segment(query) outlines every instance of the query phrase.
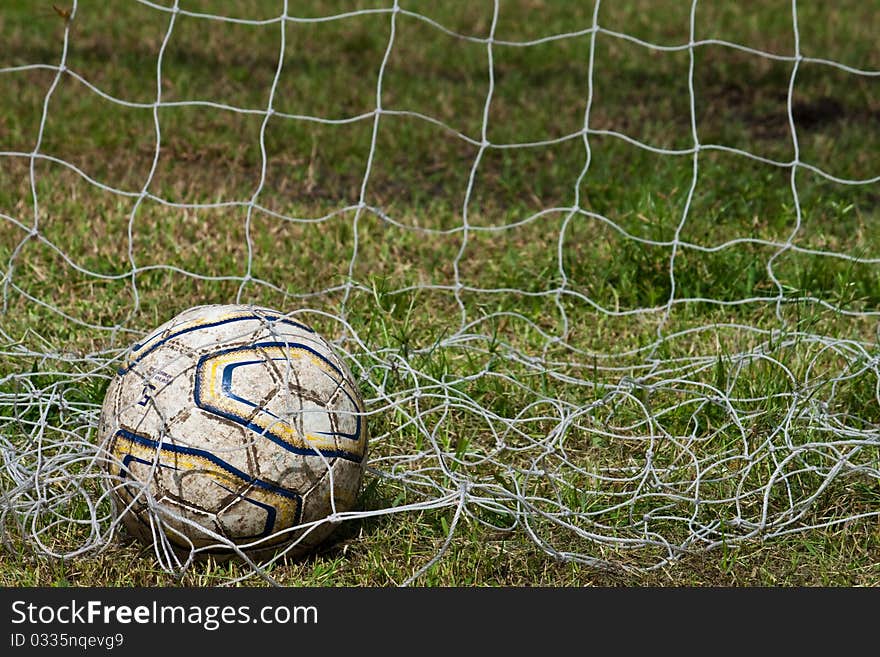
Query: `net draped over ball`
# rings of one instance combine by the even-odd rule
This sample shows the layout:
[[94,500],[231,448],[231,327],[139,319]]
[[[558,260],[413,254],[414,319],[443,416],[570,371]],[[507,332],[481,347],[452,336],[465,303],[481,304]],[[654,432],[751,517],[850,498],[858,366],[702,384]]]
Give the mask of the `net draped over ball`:
[[181,550],[228,554],[237,549],[258,558],[286,549],[295,556],[310,551],[327,538],[335,526],[327,517],[352,509],[358,497],[368,448],[362,400],[349,370],[326,341],[307,325],[271,309],[240,305],[195,306],[173,318],[134,346],[106,392],[99,428],[114,485],[111,491],[126,528],[141,540],[152,541],[159,526],[172,545]]

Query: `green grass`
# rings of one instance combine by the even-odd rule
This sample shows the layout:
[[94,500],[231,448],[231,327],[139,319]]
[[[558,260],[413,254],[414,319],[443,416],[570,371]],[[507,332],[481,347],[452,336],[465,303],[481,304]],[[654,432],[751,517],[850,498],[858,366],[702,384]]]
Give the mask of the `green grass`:
[[[149,328],[191,305],[234,300],[339,313],[343,293],[295,296],[356,282],[345,309],[354,329],[373,352],[360,355],[366,384],[393,393],[413,386],[403,371],[390,370],[381,353],[400,355],[416,371],[447,382],[484,369],[488,374],[450,387],[503,417],[514,417],[535,395],[510,383],[512,377],[547,397],[580,406],[600,400],[643,355],[615,358],[622,371],[583,361],[568,372],[593,384],[577,387],[496,356],[504,346],[539,354],[567,315],[570,345],[586,352],[619,354],[654,343],[664,313],[598,314],[584,296],[611,312],[664,307],[671,293],[669,270],[673,239],[713,251],[679,247],[675,263],[676,296],[732,302],[778,295],[767,261],[790,299],[818,297],[854,316],[801,301],[782,306],[783,325],[773,303],[677,304],[662,325],[665,334],[718,323],[783,330],[772,358],[740,374],[731,359],[767,337],[724,329],[686,334],[657,347],[658,360],[712,353],[714,366],[692,375],[690,391],[660,385],[648,374],[627,402],[595,412],[596,427],[638,422],[644,407],[673,410],[656,418],[657,427],[719,453],[743,440],[721,404],[680,404],[706,383],[753,404],[749,438],[759,442],[783,422],[787,395],[815,384],[831,408],[865,431],[880,423],[875,370],[846,375],[842,356],[796,336],[798,332],[874,341],[876,320],[858,313],[876,310],[880,301],[878,266],[793,250],[773,256],[794,231],[796,212],[789,170],[718,149],[700,151],[698,184],[690,201],[692,154],[658,154],[609,134],[590,134],[590,169],[576,189],[587,156],[581,135],[589,90],[590,34],[525,46],[494,44],[494,86],[485,135],[492,144],[553,143],[483,152],[466,211],[471,231],[457,266],[464,287],[519,290],[506,294],[460,293],[470,321],[486,314],[484,352],[433,348],[459,320],[459,305],[453,293],[410,286],[451,284],[461,244],[465,194],[479,146],[489,82],[485,43],[457,39],[405,13],[395,19],[395,41],[382,78],[382,114],[364,202],[388,212],[403,228],[354,210],[330,213],[358,203],[374,130],[372,115],[338,125],[272,116],[265,127],[266,175],[252,216],[241,205],[183,210],[146,198],[134,210],[155,156],[156,61],[171,15],[136,3],[80,3],[71,28],[67,66],[116,100],[145,105],[133,108],[101,97],[70,75],[61,76],[49,103],[39,151],[74,165],[96,181],[128,194],[112,194],[53,161],[34,161],[41,238],[28,236],[34,220],[29,159],[0,156],[0,211],[22,224],[0,219],[0,262],[7,281],[84,323]],[[430,585],[880,585],[880,530],[876,516],[687,555],[658,570],[643,570],[662,554],[600,546],[535,518],[542,537],[557,550],[611,560],[621,567],[608,571],[551,558],[521,531],[503,532],[473,521],[460,523],[446,555],[416,583]],[[391,32],[388,13],[321,22],[287,23],[284,66],[272,104],[277,113],[352,120],[375,109],[378,75]],[[261,115],[203,106],[163,106],[157,111],[163,141],[149,193],[178,204],[250,200],[262,181]],[[657,50],[601,32],[595,38],[590,129],[622,133],[654,149],[692,149],[688,50]],[[772,60],[715,43],[694,49],[694,114],[699,140],[785,163],[795,158],[786,100],[793,62]],[[181,14],[163,55],[162,100],[196,100],[264,111],[277,66],[280,26],[219,23]],[[798,68],[792,104],[800,160],[838,177],[862,179],[880,175],[880,80],[805,60]],[[451,509],[373,517],[345,524],[324,551],[302,562],[274,565],[270,575],[286,585],[394,585],[430,561],[448,537]],[[238,564],[201,564],[177,578],[158,569],[148,549],[118,537],[102,552],[66,562],[38,557],[8,522],[9,553],[0,563],[0,585],[215,585],[248,571]],[[795,246],[868,258],[880,256],[878,185],[840,185],[804,168],[795,178],[802,223]],[[798,7],[801,53],[865,69],[880,69],[873,31],[863,2]],[[9,289],[0,329],[38,351],[56,344],[77,355],[124,347],[134,335],[84,329]],[[753,11],[709,2],[697,5],[696,39],[721,39],[789,57],[795,51],[789,3],[776,3]],[[0,15],[5,48],[0,67],[59,63],[64,25],[50,3],[12,2]],[[53,70],[0,73],[0,151],[32,152]],[[583,3],[522,0],[503,3],[494,36],[501,41],[524,41],[589,28],[594,12]],[[635,1],[601,3],[599,25],[662,46],[689,42],[689,5]],[[454,408],[438,436],[459,472],[509,485],[512,471],[466,460],[495,444],[487,421]],[[804,527],[878,510],[878,479],[866,475],[837,481],[804,515]],[[465,36],[486,37],[492,22],[491,3],[400,3]],[[565,446],[583,464],[617,466],[645,459],[640,432],[583,446],[575,426]],[[374,459],[426,450],[424,436],[394,411],[373,418]],[[32,370],[31,384],[44,391],[65,377],[48,372],[85,366],[1,355],[0,378]],[[257,20],[278,16],[280,2],[180,2],[185,9]],[[419,496],[378,477],[368,477],[360,507],[369,510],[415,502]],[[582,493],[591,483],[574,478],[562,487],[532,482],[533,492],[585,511],[605,503]],[[372,3],[290,3],[289,15],[321,17]],[[521,436],[507,436],[512,459],[548,430],[552,423],[534,420]],[[110,370],[91,378],[73,404],[100,404]],[[50,533],[56,548],[74,545],[83,537],[73,525]],[[647,499],[642,508],[600,515],[609,526],[657,508]],[[757,486],[774,472],[770,461],[756,465],[747,483]],[[0,402],[4,415],[35,422],[38,408],[12,409]],[[790,440],[801,443],[822,438],[797,422]],[[315,314],[314,327],[335,336],[340,325]],[[582,210],[606,217],[614,226],[585,214],[566,219],[577,197]],[[4,423],[7,440],[23,440],[22,424]],[[790,480],[809,491],[818,479],[803,473]],[[561,265],[570,295],[539,295],[562,284]],[[670,446],[657,443],[657,459],[675,458]],[[768,500],[770,511],[784,509],[784,496]],[[658,525],[680,540],[680,525]],[[51,423],[66,411],[61,405],[49,409]],[[430,115],[445,127],[400,112]]]

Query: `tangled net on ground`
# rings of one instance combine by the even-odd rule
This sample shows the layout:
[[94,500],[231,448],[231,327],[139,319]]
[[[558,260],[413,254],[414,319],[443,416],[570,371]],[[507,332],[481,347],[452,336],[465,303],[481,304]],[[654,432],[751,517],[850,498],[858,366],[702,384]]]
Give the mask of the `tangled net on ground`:
[[[257,303],[268,293],[297,318],[319,325],[346,357],[365,398],[371,437],[368,477],[405,494],[405,501],[340,513],[333,522],[434,510],[449,514],[447,537],[410,582],[444,556],[463,521],[524,534],[550,556],[610,568],[623,553],[647,554],[640,567],[657,568],[688,553],[880,516],[877,506],[836,504],[857,489],[876,492],[880,478],[880,351],[871,329],[880,311],[868,301],[823,298],[792,286],[782,269],[786,256],[874,268],[880,258],[806,244],[801,192],[805,175],[857,196],[880,185],[880,168],[859,177],[838,177],[800,156],[794,100],[802,68],[813,65],[860,80],[880,80],[880,71],[804,55],[799,48],[798,2],[790,4],[795,51],[783,55],[717,39],[701,39],[696,27],[701,3],[690,6],[688,41],[674,45],[657,44],[601,26],[599,1],[588,24],[532,40],[510,41],[496,35],[504,7],[496,0],[482,34],[460,33],[402,2],[317,17],[292,15],[286,1],[278,14],[254,20],[190,10],[180,4],[139,3],[166,25],[155,58],[155,99],[141,102],[115,96],[67,61],[78,10],[75,2],[54,63],[0,64],[0,79],[40,72],[52,76],[41,105],[36,142],[31,150],[0,151],[0,163],[24,167],[30,203],[0,214],[0,229],[9,239],[1,283],[4,309],[0,413],[2,524],[7,545],[20,540],[39,554],[68,559],[108,548],[121,528],[108,496],[107,458],[95,439],[103,390],[132,342],[149,331],[143,314],[149,278],[159,273],[211,289],[232,283],[236,302]],[[293,29],[382,18],[387,28],[371,111],[341,118],[283,112],[272,103],[288,68],[288,40]],[[790,68],[784,93],[793,158],[775,159],[719,143],[701,143],[694,81],[701,54],[711,48],[728,49]],[[594,75],[599,40],[687,56],[691,145],[667,149],[594,124]],[[498,51],[533,48],[575,40],[588,44],[582,127],[574,133],[531,142],[497,143],[489,138]],[[166,199],[153,180],[163,154],[172,148],[163,136],[163,111],[181,108],[258,119],[259,183],[248,197],[216,201]],[[266,134],[274,123],[319,125],[330,130],[363,123],[371,136],[357,202],[333,207],[320,216],[298,216],[263,201],[271,171]],[[181,21],[274,29],[277,56],[265,107],[202,100],[166,100],[165,58]],[[411,221],[391,200],[381,204],[370,195],[379,140],[396,118],[431,126],[472,153],[460,213],[450,226]],[[149,173],[138,187],[115,187],[42,147],[57,89],[71,85],[112,105],[148,111],[156,131]],[[389,63],[404,38],[404,22],[484,52],[486,89],[478,135],[440,118],[393,104],[385,84]],[[692,170],[677,225],[667,238],[648,237],[590,206],[581,191],[594,170],[593,151],[599,140],[615,140],[654,155],[686,161]],[[726,154],[784,175],[789,192],[789,232],[781,240],[742,235],[709,246],[687,238],[689,227],[706,219],[695,213],[694,199],[712,174],[706,158]],[[483,160],[496,153],[545,148],[564,142],[581,148],[580,170],[570,171],[572,203],[540,208],[527,216],[482,221],[473,209]],[[204,273],[173,262],[146,264],[135,255],[140,221],[156,208],[182,221],[193,211],[238,211],[245,249],[223,272]],[[100,268],[56,240],[48,229],[40,178],[50,170],[71,173],[101,198],[117,200],[127,261]],[[258,225],[312,234],[345,224],[350,249],[342,283],[294,291],[258,268],[254,235]],[[620,257],[631,257],[630,248],[658,249],[666,254],[665,297],[652,305],[605,303],[580,276],[571,254],[583,229],[620,246]],[[481,284],[471,269],[481,243],[533,230],[548,237],[554,271],[534,289]],[[765,286],[747,297],[715,298],[685,294],[684,260],[742,248],[760,249]],[[117,288],[131,297],[124,316],[101,322],[88,310],[88,285],[77,293],[86,304],[68,304],[27,274],[34,246],[51,253],[67,276]],[[418,267],[433,275],[379,291],[369,270],[382,267],[371,242],[454,240],[459,246],[453,260],[437,268],[428,255]],[[402,310],[425,330],[396,345],[370,327]],[[81,336],[94,348],[67,348],[59,330],[44,338],[42,327],[12,319],[32,311]],[[201,549],[181,557],[157,524],[154,551],[164,569],[185,570]],[[591,349],[590,322],[617,326],[619,349]],[[754,322],[734,313],[745,307],[757,309]],[[252,574],[266,576],[265,564],[251,562]],[[373,324],[357,320],[366,311],[377,314]],[[798,322],[812,313],[824,321]],[[380,238],[364,232],[381,226]],[[529,309],[542,303],[539,318]]]

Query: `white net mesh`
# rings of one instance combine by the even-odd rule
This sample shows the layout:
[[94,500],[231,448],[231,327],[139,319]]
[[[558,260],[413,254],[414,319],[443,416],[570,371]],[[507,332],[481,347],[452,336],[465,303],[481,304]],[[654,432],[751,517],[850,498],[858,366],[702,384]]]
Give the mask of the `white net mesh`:
[[[872,284],[880,254],[871,250],[880,172],[876,118],[880,65],[802,48],[802,33],[818,33],[822,10],[777,2],[760,45],[725,40],[700,22],[722,10],[698,1],[670,12],[668,30],[641,37],[647,21],[600,3],[573,12],[536,3],[499,3],[452,11],[459,23],[449,24],[426,3],[405,2],[305,9],[294,2],[247,4],[133,2],[124,34],[112,36],[104,10],[74,1],[68,21],[48,13],[50,50],[3,51],[0,78],[21,100],[23,122],[0,129],[2,296],[2,522],[7,545],[67,558],[109,548],[119,530],[101,485],[105,476],[95,436],[103,390],[130,343],[183,308],[203,302],[259,303],[290,312],[314,325],[345,352],[367,403],[371,435],[368,481],[383,491],[343,520],[442,510],[446,535],[409,581],[443,557],[464,521],[526,536],[550,556],[600,566],[658,567],[686,553],[878,516],[880,363],[874,329],[880,301]],[[857,43],[863,21],[855,8],[829,31],[848,44]],[[570,29],[540,33],[553,12],[568,12]],[[155,553],[167,571],[188,567],[160,544]],[[555,83],[578,89],[571,108]],[[618,86],[648,100],[634,107]],[[370,93],[345,93],[353,79]],[[214,73],[205,85],[197,66]]]

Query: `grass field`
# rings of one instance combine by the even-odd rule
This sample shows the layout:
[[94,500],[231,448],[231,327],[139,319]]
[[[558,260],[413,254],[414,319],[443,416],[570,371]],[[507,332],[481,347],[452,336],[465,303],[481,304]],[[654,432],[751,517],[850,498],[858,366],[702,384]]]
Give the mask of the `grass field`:
[[[421,585],[880,585],[880,408],[876,313],[880,308],[880,182],[880,60],[870,2],[798,3],[796,36],[790,2],[697,3],[693,39],[714,41],[690,49],[690,2],[602,2],[594,35],[592,4],[557,0],[504,0],[493,22],[493,2],[400,2],[403,11],[346,14],[329,21],[286,21],[283,65],[277,77],[283,2],[181,0],[181,9],[257,22],[218,21],[134,2],[79,2],[70,26],[64,73],[59,74],[69,3],[10,1],[0,12],[0,268],[3,296],[0,404],[5,445],[26,443],[28,422],[64,423],[64,403],[16,409],[8,401],[25,385],[46,394],[81,371],[98,370],[64,395],[78,409],[98,407],[113,369],[106,361],[143,331],[194,304],[240,301],[287,309],[306,306],[315,329],[337,338],[342,314],[365,346],[356,374],[376,407],[438,380],[499,417],[514,418],[536,399],[586,407],[631,376],[647,382],[611,413],[598,410],[593,421],[625,439],[591,442],[567,455],[571,461],[609,465],[644,462],[642,410],[663,409],[649,426],[721,451],[740,439],[722,404],[681,402],[711,384],[749,408],[751,440],[775,442],[774,427],[787,422],[784,440],[797,445],[825,438],[808,419],[786,417],[795,395],[818,394],[830,419],[876,444],[860,451],[857,471],[824,487],[799,519],[804,531],[683,553],[673,564],[648,571],[662,551],[600,545],[534,518],[541,535],[556,551],[589,554],[621,565],[611,571],[552,557],[520,529],[507,533],[476,522],[460,522],[443,557],[415,582]],[[395,585],[407,580],[445,546],[454,508],[367,517],[344,524],[328,549],[304,561],[272,565],[271,576],[284,585]],[[177,577],[158,569],[149,549],[117,537],[109,548],[66,561],[34,553],[21,528],[5,513],[0,585],[217,585],[248,571],[237,564],[200,564]],[[501,471],[467,461],[496,440],[491,422],[454,406],[422,415],[461,471],[505,481],[538,466],[528,451],[553,425],[537,411]],[[378,470],[425,449],[426,428],[407,422],[401,408],[371,416],[371,459]],[[375,510],[417,501],[419,488],[368,475],[361,506]],[[287,15],[313,19],[390,5],[378,1],[289,2]],[[757,346],[772,329],[782,336],[767,361],[739,374],[734,356]],[[663,364],[703,354],[712,365],[674,381],[662,379]],[[536,373],[527,362],[494,357],[504,350],[562,362],[552,377]],[[48,533],[52,548],[62,552],[82,540],[83,528],[72,525]],[[479,341],[435,348],[469,321]],[[831,339],[862,345],[864,363],[827,347]],[[589,507],[574,479],[561,495],[572,508]],[[660,519],[658,529],[681,541],[688,527]],[[668,337],[651,353],[660,374],[641,360],[660,332]],[[791,476],[790,485],[818,486],[809,469]],[[810,466],[842,457],[830,446]],[[770,477],[774,463],[756,465],[753,477]],[[494,28],[490,79],[485,39]],[[589,109],[589,168],[583,129]],[[70,428],[90,440],[95,426]],[[695,181],[694,126],[700,143]],[[569,327],[562,343],[548,338]]]

